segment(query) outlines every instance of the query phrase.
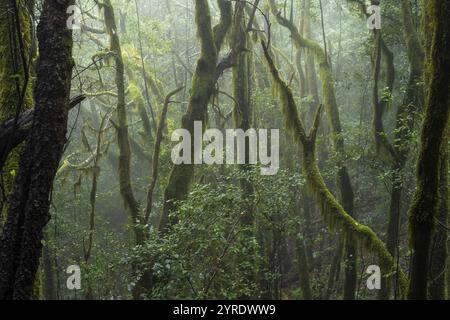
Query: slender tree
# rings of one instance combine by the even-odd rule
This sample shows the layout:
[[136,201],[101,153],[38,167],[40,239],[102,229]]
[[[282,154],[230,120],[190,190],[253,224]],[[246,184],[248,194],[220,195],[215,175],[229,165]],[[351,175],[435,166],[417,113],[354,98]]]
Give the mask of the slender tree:
[[[304,38],[293,23],[287,19],[283,17],[276,7],[276,2],[273,0],[269,0],[271,9],[279,23],[290,31],[293,40],[296,46],[306,48],[314,55],[319,67],[319,74],[322,82],[323,102],[328,118],[328,122],[333,134],[333,142],[336,152],[342,155],[345,154],[345,149],[344,140],[342,136],[342,127],[338,108],[335,95],[332,71],[328,59],[327,52],[319,44],[312,40]],[[346,245],[346,261],[345,268],[346,280],[344,286],[344,299],[351,300],[355,299],[356,285],[356,268],[357,254],[356,249],[351,238],[345,239]],[[336,182],[339,192],[341,202],[346,212],[352,216],[354,215],[354,196],[353,189],[348,171],[344,163],[338,163],[338,169]]]

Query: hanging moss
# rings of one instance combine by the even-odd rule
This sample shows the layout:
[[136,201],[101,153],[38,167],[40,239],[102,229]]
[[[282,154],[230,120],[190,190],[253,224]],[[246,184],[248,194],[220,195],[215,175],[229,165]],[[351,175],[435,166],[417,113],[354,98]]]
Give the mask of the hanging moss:
[[[354,241],[368,250],[379,258],[381,268],[390,272],[396,272],[396,265],[393,257],[387,250],[385,245],[370,228],[358,222],[350,215],[346,212],[326,186],[319,170],[315,156],[315,141],[320,119],[320,108],[316,115],[314,124],[309,135],[306,135],[302,122],[298,115],[296,105],[291,90],[281,78],[278,71],[275,66],[266,46],[262,43],[263,48],[266,59],[275,82],[279,88],[280,97],[282,102],[282,110],[287,128],[299,143],[302,150],[303,169],[307,182],[316,202],[320,209],[322,217],[327,224],[330,230],[340,230],[345,236],[348,241]],[[404,299],[408,283],[405,274],[399,269],[399,286],[400,296]]]
[[[310,39],[303,37],[296,26],[289,20],[281,16],[277,9],[275,0],[269,0],[271,12],[275,15],[278,23],[289,30],[294,43],[297,48],[307,48],[314,56],[319,68],[319,75],[322,85],[323,104],[327,115],[328,122],[332,132],[332,139],[335,150],[338,154],[345,155],[344,141],[342,133],[342,129],[339,112],[335,95],[333,74],[326,51],[316,42]],[[352,216],[354,215],[354,194],[349,175],[346,167],[341,159],[337,164],[338,169],[336,182],[340,197],[341,202],[345,210]],[[344,295],[346,299],[353,299],[356,291],[356,251],[353,247],[351,241],[347,241],[347,257],[350,262],[346,271],[347,279],[345,283]]]

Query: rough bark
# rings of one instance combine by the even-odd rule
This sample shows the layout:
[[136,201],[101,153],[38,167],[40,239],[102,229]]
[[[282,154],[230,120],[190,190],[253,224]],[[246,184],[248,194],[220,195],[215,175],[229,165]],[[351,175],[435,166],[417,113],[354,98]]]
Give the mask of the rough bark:
[[[28,10],[33,10],[34,0],[23,0],[15,1],[5,0],[0,3],[0,11],[2,15],[0,22],[0,61],[0,123],[11,118],[15,118],[17,112],[30,108],[33,102],[31,80],[31,70],[30,63],[33,56],[32,47],[32,26]],[[15,172],[17,172],[19,165],[19,157],[23,150],[23,146],[19,147],[9,147],[9,142],[4,145],[0,145],[0,168],[4,173],[2,179],[2,194],[6,196],[6,199],[1,199],[0,217],[5,213],[3,209],[7,210],[7,202],[13,187]],[[0,225],[1,225],[4,219],[0,218]]]
[[431,46],[427,48],[427,67],[425,84],[426,88],[425,116],[421,134],[421,144],[417,166],[417,187],[412,205],[409,211],[410,235],[410,242],[413,255],[411,269],[411,278],[408,297],[412,299],[427,299],[427,290],[430,244],[432,239],[435,222],[438,213],[439,195],[439,157],[449,116],[450,90],[450,79],[447,73],[450,68],[450,58],[448,54],[450,50],[450,19],[450,1],[430,0],[425,4],[424,13],[429,19],[429,26],[423,27],[427,37],[432,39]]
[[431,253],[430,271],[429,296],[430,300],[445,300],[447,296],[447,270],[448,246],[447,244],[448,232],[447,226],[449,221],[448,216],[449,205],[448,204],[450,194],[449,193],[449,181],[448,177],[449,163],[449,157],[448,143],[445,142],[449,140],[449,132],[447,128],[447,133],[443,144],[440,158],[439,195],[439,201],[438,210],[436,231],[433,237]]
[[0,299],[30,299],[42,249],[43,229],[50,218],[49,213],[50,195],[53,182],[63,151],[66,140],[67,123],[70,88],[73,63],[72,56],[72,32],[67,28],[66,23],[68,16],[66,12],[68,6],[74,4],[73,0],[52,1],[48,0],[43,3],[43,9],[38,29],[39,50],[40,55],[36,68],[37,79],[34,94],[36,108],[33,123],[28,141],[20,161],[20,168],[11,198],[11,202],[7,220],[0,244]]

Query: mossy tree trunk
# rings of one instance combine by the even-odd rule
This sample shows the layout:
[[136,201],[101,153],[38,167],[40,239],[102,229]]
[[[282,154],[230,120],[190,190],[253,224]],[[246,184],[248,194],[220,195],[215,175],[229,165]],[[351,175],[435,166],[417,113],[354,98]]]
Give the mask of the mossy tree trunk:
[[[117,124],[114,125],[117,132],[117,140],[119,149],[118,166],[119,186],[125,209],[129,213],[136,245],[141,245],[145,242],[146,235],[142,226],[145,218],[140,212],[140,207],[138,202],[135,197],[132,185],[131,172],[131,150],[125,96],[125,68],[120,41],[118,34],[114,10],[110,0],[104,0],[103,3],[98,3],[103,10],[104,14],[105,28],[109,37],[110,45],[110,51],[114,54],[115,70],[115,79],[117,90],[117,105],[116,110]],[[135,299],[141,299],[143,294],[152,286],[152,274],[148,271],[143,274],[138,280],[133,290],[132,294]]]
[[[282,104],[282,111],[287,128],[295,138],[302,150],[302,167],[310,190],[314,197],[317,204],[320,208],[323,219],[331,230],[341,230],[346,239],[365,247],[368,251],[376,255],[379,259],[382,268],[391,272],[396,272],[396,265],[394,259],[387,249],[385,245],[370,228],[357,222],[339,203],[329,190],[324,181],[319,170],[315,156],[315,143],[320,117],[320,106],[315,118],[314,123],[309,135],[307,135],[302,122],[298,115],[297,107],[291,90],[288,86],[281,78],[279,72],[275,66],[274,63],[264,42],[262,42],[265,57],[269,65],[270,71],[278,88],[278,90]],[[408,283],[405,274],[399,269],[399,277],[400,297],[404,299]]]
[[70,88],[73,63],[72,56],[72,32],[67,27],[67,7],[74,4],[73,0],[52,1],[48,0],[44,2],[38,30],[39,50],[40,54],[36,69],[37,78],[34,93],[36,107],[32,128],[23,154],[20,161],[20,166],[11,199],[8,217],[2,236],[0,244],[0,299],[30,299],[42,250],[43,230],[49,219],[50,193],[66,140]]
[[109,35],[110,46],[110,51],[114,54],[115,70],[115,79],[117,90],[117,105],[116,110],[117,124],[115,125],[117,133],[117,139],[119,150],[119,159],[118,164],[120,192],[123,199],[124,205],[130,216],[135,238],[136,244],[142,244],[144,237],[143,229],[139,227],[140,220],[139,205],[134,195],[131,178],[131,158],[130,143],[125,96],[125,72],[120,41],[116,24],[115,14],[110,0],[105,0],[98,5],[103,9],[106,33]]
[[[31,12],[34,6],[34,0],[25,0],[13,1],[5,0],[0,2],[0,11],[2,15],[0,22],[0,68],[0,122],[15,118],[18,107],[21,111],[29,108],[33,105],[31,79],[30,54],[33,55],[32,50],[32,27],[30,17]],[[18,170],[20,153],[23,151],[23,144],[10,151],[4,145],[0,151],[0,159],[1,169],[4,173],[2,181],[2,194],[7,197],[0,200],[0,227],[4,219],[3,215],[7,209],[6,205],[13,186],[15,175]],[[13,2],[17,6],[18,14],[17,18],[14,13]],[[22,101],[21,105],[18,105],[18,101]],[[24,94],[23,98],[20,97]]]
[[426,37],[432,39],[430,45],[426,49],[425,115],[421,135],[421,146],[417,166],[417,187],[412,205],[409,211],[410,235],[411,248],[413,252],[409,293],[409,299],[427,299],[429,268],[430,245],[432,240],[435,220],[438,216],[439,203],[440,151],[441,151],[449,116],[450,93],[450,79],[447,72],[450,68],[450,34],[447,30],[450,30],[450,1],[430,0],[424,4],[424,14],[429,21],[423,26]]
[[448,247],[447,243],[448,235],[447,224],[448,226],[449,195],[449,181],[448,177],[449,163],[449,146],[447,142],[450,138],[448,128],[443,143],[440,159],[439,194],[439,200],[436,231],[433,238],[432,243],[430,269],[429,298],[432,300],[445,300],[447,297],[447,271]]
[[[182,119],[182,128],[188,130],[193,137],[194,135],[194,121],[201,121],[205,126],[207,113],[207,108],[211,98],[215,91],[215,84],[219,75],[216,66],[218,62],[218,55],[226,34],[231,24],[232,16],[232,10],[230,1],[218,0],[218,4],[221,15],[219,24],[212,28],[210,11],[208,1],[204,0],[195,0],[195,16],[197,27],[197,33],[200,40],[200,46],[201,50],[192,81],[191,93],[189,99],[188,109]],[[159,225],[159,231],[164,232],[174,221],[169,221],[169,214],[175,209],[174,202],[185,198],[194,176],[194,160],[195,155],[192,140],[192,157],[191,164],[182,164],[174,166],[171,172],[167,186],[164,193],[164,206]]]
[[[234,124],[235,128],[247,131],[251,126],[251,99],[249,70],[250,64],[250,52],[248,50],[239,50],[233,67],[232,76],[233,94],[235,101],[233,112]],[[244,225],[251,227],[254,221],[253,210],[253,187],[249,179],[248,174],[250,170],[249,162],[250,156],[248,137],[246,137],[245,152],[245,164],[240,166],[245,177],[240,180],[240,184],[243,192],[243,195],[246,200],[246,207],[242,216],[241,221]],[[233,47],[240,47],[248,48],[248,43],[244,11],[246,2],[236,2],[233,25],[232,35],[233,39]]]
[[[311,39],[307,39],[301,35],[296,26],[289,20],[281,16],[277,9],[275,0],[269,0],[271,10],[276,17],[279,24],[287,28],[290,32],[295,45],[298,47],[303,47],[308,49],[310,53],[314,54],[315,59],[319,66],[319,74],[322,84],[323,103],[328,117],[328,122],[332,132],[334,148],[337,153],[343,155],[345,154],[344,140],[342,136],[342,128],[334,90],[334,82],[331,68],[325,51],[320,45]],[[357,253],[352,239],[348,238],[346,242],[345,281],[344,286],[344,299],[351,300],[355,299],[357,275],[356,271]],[[337,177],[337,185],[339,192],[342,205],[346,212],[352,216],[354,215],[354,194],[349,175],[346,166],[342,162],[337,164],[338,168]]]

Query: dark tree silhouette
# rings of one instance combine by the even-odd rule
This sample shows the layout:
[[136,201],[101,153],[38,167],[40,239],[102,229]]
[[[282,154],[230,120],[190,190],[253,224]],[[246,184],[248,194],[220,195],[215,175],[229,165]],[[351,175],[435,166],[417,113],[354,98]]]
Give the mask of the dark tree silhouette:
[[36,67],[36,74],[37,78],[34,93],[36,107],[32,126],[25,149],[20,161],[20,169],[14,187],[7,221],[4,228],[0,245],[0,299],[30,299],[42,249],[43,229],[50,218],[49,212],[50,196],[54,178],[61,158],[66,140],[67,123],[69,107],[69,98],[73,63],[72,56],[72,31],[67,28],[67,7],[74,4],[74,0],[46,0],[43,5],[43,9],[38,29],[39,50],[40,54]]

